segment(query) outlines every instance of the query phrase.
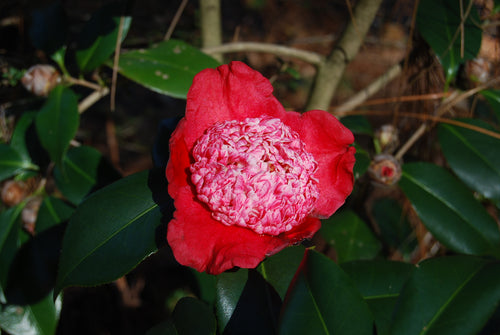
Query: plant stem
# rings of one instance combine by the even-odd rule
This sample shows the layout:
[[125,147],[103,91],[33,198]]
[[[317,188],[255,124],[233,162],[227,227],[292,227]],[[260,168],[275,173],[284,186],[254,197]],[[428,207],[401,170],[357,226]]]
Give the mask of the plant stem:
[[320,65],[306,110],[317,109],[327,110],[333,97],[347,65],[356,55],[374,19],[382,0],[360,0],[354,9],[354,15],[342,35],[338,43],[324,64]]
[[385,73],[374,81],[369,85],[338,107],[334,109],[334,115],[338,117],[343,116],[344,112],[348,111],[353,109],[364,102],[369,97],[377,92],[382,88],[388,83],[395,78],[401,73],[402,69],[401,64],[397,64],[392,67]]
[[[220,0],[200,0],[201,30],[202,40],[202,44],[203,48],[207,48],[217,46],[222,43],[222,32]],[[223,61],[222,54],[213,54],[212,56],[216,59],[221,62]]]
[[260,52],[273,54],[279,56],[289,57],[299,59],[314,65],[318,66],[324,61],[324,57],[314,52],[306,51],[294,48],[274,44],[253,42],[234,42],[211,47],[204,48],[203,51],[208,54],[243,52]]

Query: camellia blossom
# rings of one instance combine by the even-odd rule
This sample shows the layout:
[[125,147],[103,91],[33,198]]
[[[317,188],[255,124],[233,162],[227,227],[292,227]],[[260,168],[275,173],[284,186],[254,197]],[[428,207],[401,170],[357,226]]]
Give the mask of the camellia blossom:
[[353,188],[354,136],[337,119],[325,111],[315,110],[302,114],[286,111],[272,94],[273,88],[267,79],[241,62],[232,62],[214,69],[207,69],[196,75],[188,93],[185,117],[179,123],[170,140],[170,156],[166,170],[169,193],[174,200],[175,210],[173,219],[168,224],[167,239],[177,261],[201,272],[217,274],[234,267],[254,268],[266,257],[314,235],[320,227],[320,218],[328,218],[343,204]]

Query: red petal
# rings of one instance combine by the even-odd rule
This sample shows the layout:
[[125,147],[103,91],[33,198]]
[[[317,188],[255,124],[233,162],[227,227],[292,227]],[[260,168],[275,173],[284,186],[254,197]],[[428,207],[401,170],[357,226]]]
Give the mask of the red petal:
[[232,62],[228,65],[223,65],[215,69],[207,69],[196,75],[187,96],[186,117],[188,124],[189,132],[186,136],[187,147],[190,151],[194,143],[204,132],[208,127],[219,121],[236,120],[242,120],[246,118],[253,118],[265,115],[280,117],[284,112],[284,108],[272,94],[273,88],[268,79],[264,78],[260,73],[240,62]]
[[184,139],[186,131],[186,124],[185,119],[182,119],[177,126],[170,139],[170,155],[166,170],[166,175],[168,182],[168,190],[171,197],[175,199],[180,188],[190,184],[190,174],[187,173],[190,165],[190,156],[185,143]]
[[248,229],[235,226],[226,226],[212,218],[209,211],[199,202],[195,198],[188,186],[180,189],[175,200],[176,211],[173,219],[168,226],[167,238],[176,259],[180,264],[190,266],[201,272],[206,272],[212,274],[218,274],[233,267],[254,268],[268,255],[274,254],[289,245],[310,237],[320,228],[319,219],[310,218],[298,227],[282,236],[259,235]]
[[353,187],[354,179],[352,170],[355,162],[355,149],[349,146],[354,142],[354,135],[333,116],[325,111],[315,110],[304,113],[302,115],[292,112],[287,112],[283,121],[294,130],[298,132],[301,138],[306,144],[306,148],[315,158],[319,165],[318,170],[314,176],[319,180],[319,185],[320,194],[313,213],[316,216],[323,218],[329,217],[344,203],[346,198],[351,192]]

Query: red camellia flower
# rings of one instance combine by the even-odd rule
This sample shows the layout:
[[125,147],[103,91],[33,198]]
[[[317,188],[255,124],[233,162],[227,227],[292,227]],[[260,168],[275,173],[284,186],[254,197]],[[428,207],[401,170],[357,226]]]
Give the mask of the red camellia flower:
[[320,218],[328,218],[343,204],[353,187],[354,149],[351,145],[354,139],[352,133],[333,116],[324,111],[315,110],[304,113],[287,112],[272,94],[273,88],[267,79],[241,62],[233,62],[215,69],[207,69],[196,75],[188,93],[185,117],[179,123],[170,140],[170,158],[165,172],[169,183],[168,190],[173,199],[176,210],[168,226],[167,240],[178,262],[202,272],[217,274],[234,267],[254,268],[266,257],[314,235],[320,227]]

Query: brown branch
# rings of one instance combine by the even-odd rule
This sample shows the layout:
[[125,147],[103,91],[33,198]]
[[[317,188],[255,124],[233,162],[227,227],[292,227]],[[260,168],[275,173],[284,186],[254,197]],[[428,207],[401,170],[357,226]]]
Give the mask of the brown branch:
[[165,35],[164,40],[166,41],[170,39],[175,28],[187,4],[188,0],[182,0],[182,1],[168,29],[166,34]]
[[350,98],[350,99],[334,109],[335,116],[340,117],[347,111],[352,109],[358,106],[364,102],[368,98],[377,92],[401,73],[402,69],[400,64],[396,64],[388,70],[388,71],[378,78],[368,86]]
[[278,56],[295,58],[309,63],[318,66],[324,61],[324,57],[314,52],[306,51],[298,49],[269,43],[247,42],[234,42],[212,47],[202,48],[203,51],[208,54],[226,53],[243,52],[258,52],[274,54]]
[[[319,67],[318,71],[308,104],[307,109],[318,109],[327,110],[338,86],[347,65],[356,55],[374,19],[382,0],[359,0],[355,6],[353,20],[351,20],[343,33],[338,43],[324,64]],[[355,19],[356,25],[352,24]]]
[[[220,0],[200,0],[201,31],[203,48],[207,48],[217,46],[222,44],[221,10],[220,5]],[[221,62],[223,61],[222,54],[215,53],[211,55],[216,59]]]

